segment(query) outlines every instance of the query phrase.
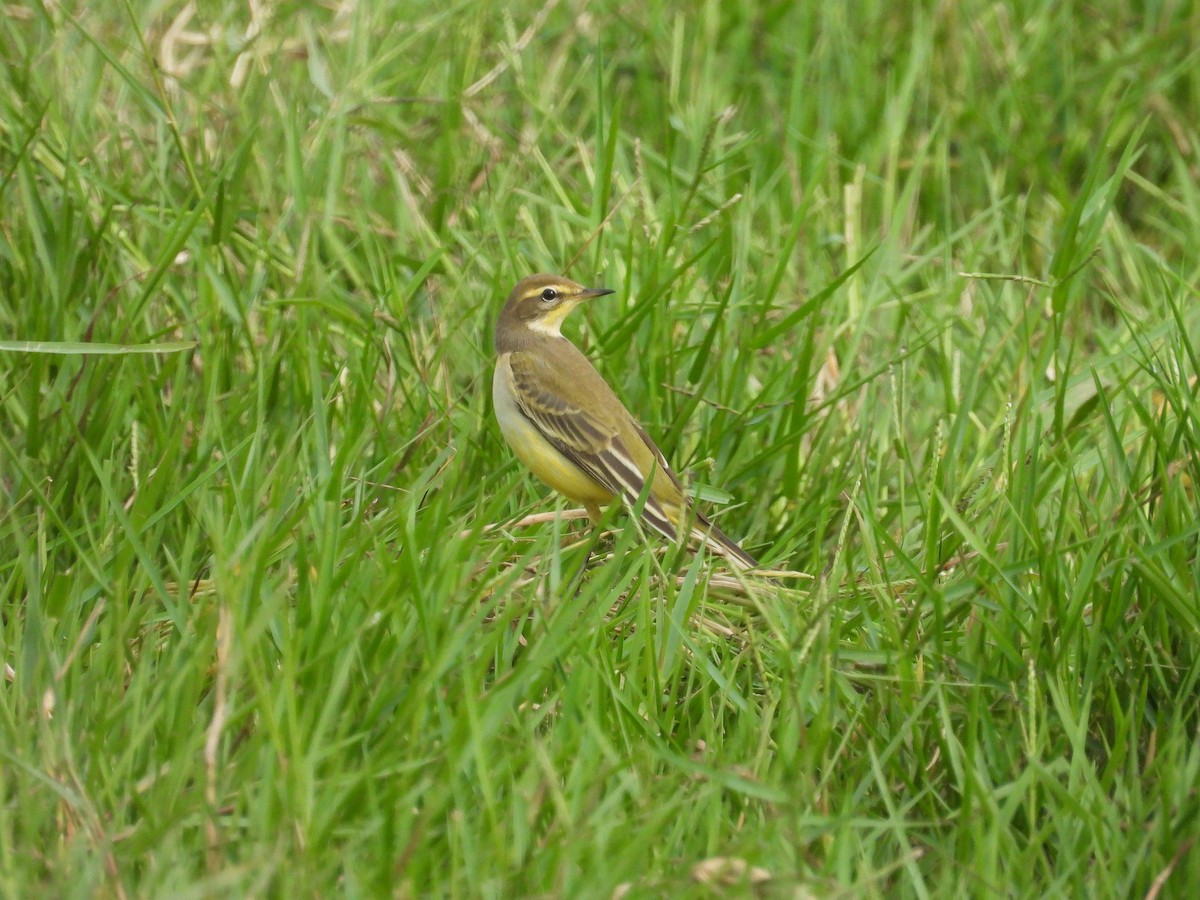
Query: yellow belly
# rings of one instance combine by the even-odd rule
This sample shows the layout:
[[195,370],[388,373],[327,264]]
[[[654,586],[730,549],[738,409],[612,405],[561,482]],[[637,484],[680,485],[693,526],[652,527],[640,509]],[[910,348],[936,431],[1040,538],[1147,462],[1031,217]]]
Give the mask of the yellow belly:
[[574,502],[585,504],[606,504],[614,500],[614,495],[595,482],[592,478],[562,454],[542,436],[540,432],[520,411],[511,393],[511,378],[505,358],[501,357],[497,364],[493,382],[493,397],[496,416],[505,439],[517,457],[541,481]]

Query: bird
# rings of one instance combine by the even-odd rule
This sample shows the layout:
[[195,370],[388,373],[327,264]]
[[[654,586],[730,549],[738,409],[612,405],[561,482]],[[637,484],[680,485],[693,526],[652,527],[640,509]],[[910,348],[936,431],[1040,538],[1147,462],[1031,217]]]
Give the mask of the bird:
[[608,288],[588,288],[561,276],[537,273],[521,279],[511,291],[498,318],[494,336],[493,406],[501,433],[518,459],[541,481],[573,502],[582,503],[593,523],[599,519],[602,507],[620,499],[633,509],[650,481],[641,515],[643,522],[668,539],[678,540],[681,525],[690,524],[690,533],[736,568],[755,568],[758,561],[693,506],[662,452],[585,355],[560,332],[564,320],[573,309],[590,299],[616,293]]

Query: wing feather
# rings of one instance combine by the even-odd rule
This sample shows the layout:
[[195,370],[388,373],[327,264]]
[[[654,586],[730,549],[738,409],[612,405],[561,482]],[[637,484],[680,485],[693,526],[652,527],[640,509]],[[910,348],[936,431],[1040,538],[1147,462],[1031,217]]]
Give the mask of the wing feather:
[[[571,344],[567,359],[552,367],[541,355],[518,351],[508,353],[508,362],[513,378],[514,398],[520,411],[553,447],[608,492],[621,497],[628,504],[635,505],[645,490],[648,475],[669,480],[665,485],[654,484],[642,508],[643,522],[670,539],[677,539],[681,520],[688,517],[688,503],[681,484],[657,445],[622,405],[587,360]],[[755,560],[697,510],[691,510],[691,531],[716,551],[746,566],[755,566]],[[584,390],[604,401],[595,408],[609,411],[606,417],[588,414],[566,398],[566,394]]]
[[[608,491],[617,495],[626,495],[629,489],[624,480],[604,464],[603,457],[611,452],[619,430],[588,415],[564,398],[562,393],[555,389],[552,379],[555,372],[535,358],[523,353],[512,353],[508,359],[513,378],[515,399],[521,411],[551,445]],[[637,475],[637,466],[631,466],[632,474]],[[622,470],[622,475],[630,475],[630,470]]]

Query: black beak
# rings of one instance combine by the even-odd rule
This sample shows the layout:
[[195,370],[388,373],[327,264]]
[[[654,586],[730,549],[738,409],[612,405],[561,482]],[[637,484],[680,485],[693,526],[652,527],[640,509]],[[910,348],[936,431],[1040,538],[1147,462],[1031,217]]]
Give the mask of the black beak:
[[611,294],[615,293],[615,290],[604,288],[587,288],[580,292],[577,296],[580,300],[584,300]]

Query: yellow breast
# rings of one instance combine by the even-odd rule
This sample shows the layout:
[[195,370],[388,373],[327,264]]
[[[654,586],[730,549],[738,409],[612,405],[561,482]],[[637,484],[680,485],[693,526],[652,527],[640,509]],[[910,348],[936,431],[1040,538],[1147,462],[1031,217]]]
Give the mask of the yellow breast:
[[606,504],[614,500],[614,495],[597,483],[587,474],[557,450],[521,412],[512,393],[512,378],[506,353],[497,360],[493,381],[493,397],[495,412],[503,436],[519,460],[543,482],[572,501],[585,504]]

